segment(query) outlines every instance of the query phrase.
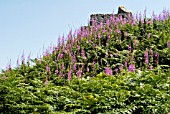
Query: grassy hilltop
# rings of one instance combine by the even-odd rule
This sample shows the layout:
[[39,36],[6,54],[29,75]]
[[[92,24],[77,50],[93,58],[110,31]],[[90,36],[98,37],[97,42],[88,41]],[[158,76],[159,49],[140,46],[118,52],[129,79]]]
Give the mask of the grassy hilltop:
[[18,68],[11,68],[10,64],[0,75],[0,113],[10,114],[19,113],[30,113],[37,114],[41,113],[48,114],[68,114],[88,114],[103,113],[107,114],[124,113],[141,114],[145,113],[164,114],[170,112],[170,18],[169,12],[164,10],[161,14],[157,15],[153,14],[152,18],[147,18],[141,15],[134,16],[133,19],[124,19],[116,17],[111,17],[103,27],[103,23],[96,24],[95,20],[92,20],[92,26],[88,26],[87,28],[81,28],[74,32],[70,31],[67,37],[59,38],[57,46],[52,46],[44,53],[42,58],[29,59],[31,58],[29,56],[26,62],[23,54],[20,64],[18,60]]

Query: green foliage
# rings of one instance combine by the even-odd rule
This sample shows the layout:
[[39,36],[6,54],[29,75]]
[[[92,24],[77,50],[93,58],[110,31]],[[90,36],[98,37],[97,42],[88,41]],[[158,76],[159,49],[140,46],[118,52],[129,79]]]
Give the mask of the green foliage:
[[75,76],[71,81],[61,78],[57,78],[50,82],[46,85],[39,79],[35,78],[30,80],[26,83],[23,77],[14,77],[12,78],[8,77],[5,81],[1,79],[0,91],[1,95],[0,97],[1,101],[0,111],[4,113],[33,113],[37,112],[42,113],[100,113],[168,113],[170,110],[170,85],[170,75],[164,72],[159,68],[152,71],[138,71],[138,73],[126,72],[124,69],[119,75],[111,76],[107,75],[102,72],[95,77],[91,78],[90,77],[79,79]]

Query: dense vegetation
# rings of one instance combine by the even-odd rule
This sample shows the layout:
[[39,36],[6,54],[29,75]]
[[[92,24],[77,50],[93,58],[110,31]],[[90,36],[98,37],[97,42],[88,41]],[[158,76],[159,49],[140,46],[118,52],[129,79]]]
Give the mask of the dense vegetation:
[[44,52],[43,57],[41,58],[30,59],[29,57],[25,60],[24,53],[21,59],[21,65],[18,60],[18,68],[11,68],[10,63],[0,76],[0,113],[52,113],[77,113],[75,114],[83,113],[88,114],[103,113],[107,114],[114,113],[131,113],[135,114],[146,113],[166,113],[170,112],[170,32],[170,22],[169,13],[165,10],[159,15],[153,14],[152,18],[146,18],[146,16],[138,15],[135,17],[127,19],[118,18],[113,16],[104,24],[101,22],[98,26],[93,19],[92,21],[93,25],[85,28],[81,28],[73,33],[71,30],[67,37],[58,38],[58,42],[57,46],[52,46]]

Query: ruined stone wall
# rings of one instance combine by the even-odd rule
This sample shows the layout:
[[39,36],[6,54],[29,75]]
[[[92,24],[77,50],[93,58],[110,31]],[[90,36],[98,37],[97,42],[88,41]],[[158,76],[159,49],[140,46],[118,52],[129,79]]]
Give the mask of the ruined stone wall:
[[132,13],[129,11],[123,6],[119,6],[118,9],[118,13],[116,14],[94,14],[90,15],[90,23],[89,23],[91,27],[92,23],[92,19],[94,19],[98,25],[99,24],[100,24],[101,21],[103,24],[106,24],[106,22],[109,18],[110,19],[111,16],[118,17],[122,16],[120,17],[128,19],[131,15],[132,17]]
[[101,21],[105,26],[107,20],[110,19],[111,16],[118,17],[120,17],[128,19],[131,15],[130,13],[121,13],[119,14],[94,14],[90,15],[90,27],[92,24],[92,19],[94,19],[98,25],[99,24],[100,24]]
[[94,19],[98,25],[99,24],[101,23],[99,22],[106,23],[107,20],[110,19],[111,16],[113,16],[113,14],[93,14],[91,15],[90,16],[90,27],[92,24],[92,19]]
[[[90,15],[90,19],[89,26],[92,26],[92,20],[94,19],[98,25],[99,24],[102,22],[103,25],[105,25],[107,20],[110,19],[111,16],[115,17],[119,17],[126,18],[127,19],[132,18],[132,13],[130,11],[126,10],[124,6],[119,6],[118,9],[118,13],[116,14],[92,14]],[[82,26],[81,29],[84,30],[82,29],[87,29],[90,27],[86,26]]]

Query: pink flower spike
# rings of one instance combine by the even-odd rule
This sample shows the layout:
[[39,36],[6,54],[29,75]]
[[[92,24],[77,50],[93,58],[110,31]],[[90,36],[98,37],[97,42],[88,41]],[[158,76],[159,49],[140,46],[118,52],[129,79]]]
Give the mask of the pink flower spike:
[[44,83],[46,86],[48,84],[48,80],[46,79]]
[[148,50],[147,48],[144,54],[145,62],[147,65],[149,62],[148,54]]
[[11,68],[11,64],[10,64],[6,67],[6,71],[9,71]]
[[159,61],[159,53],[157,52],[155,54],[156,62],[158,65]]
[[117,67],[114,71],[117,73],[118,73],[118,69]]
[[70,71],[68,73],[68,80],[71,80],[72,69],[70,69]]
[[21,58],[22,58],[22,64],[26,63],[25,62],[25,58],[24,51]]
[[29,62],[30,61],[31,51],[27,58],[27,62]]
[[125,68],[126,67],[127,67],[128,64],[126,60],[124,63]]
[[167,44],[167,48],[169,48],[170,50],[170,41],[168,41]]
[[63,62],[62,65],[62,70],[65,70],[65,67]]
[[46,66],[46,71],[49,72],[50,72],[50,68],[47,64]]
[[107,35],[107,38],[110,39],[110,35]]
[[60,72],[59,77],[62,77],[64,75],[61,73]]
[[8,78],[6,76],[2,76],[2,79],[5,80]]
[[59,35],[58,40],[58,45],[59,47],[61,43],[61,39]]
[[105,70],[105,74],[110,75],[112,75],[112,69],[108,67],[106,67]]
[[77,46],[77,49],[80,50],[80,46]]
[[72,63],[76,62],[76,57],[73,53],[72,58]]
[[152,47],[149,52],[151,56],[153,56],[153,52]]
[[65,38],[63,34],[62,39],[62,44],[63,46],[65,42]]
[[132,64],[130,64],[128,70],[128,72],[132,72],[130,71],[134,72],[135,70],[135,66]]
[[116,29],[115,32],[119,34],[120,34],[120,30],[118,29]]
[[98,38],[100,38],[101,37],[99,32],[98,34]]
[[77,74],[78,78],[81,78],[82,72],[82,71],[83,70],[79,69],[76,74]]
[[85,51],[83,49],[81,52],[82,57],[83,55],[84,60],[86,60]]
[[150,38],[151,34],[152,33],[148,33],[148,38]]
[[55,71],[55,74],[59,74],[57,73],[59,72],[57,68]]
[[46,50],[43,55],[45,56],[49,56],[49,50]]
[[128,45],[128,50],[131,51],[131,47],[132,46]]
[[78,65],[74,64],[73,67],[74,72],[76,70],[76,66]]
[[151,64],[149,67],[150,70],[153,70],[153,66]]
[[122,64],[120,67],[119,65],[119,67],[120,72],[123,68]]
[[19,67],[20,66],[19,59],[18,57],[17,62],[17,67]]

